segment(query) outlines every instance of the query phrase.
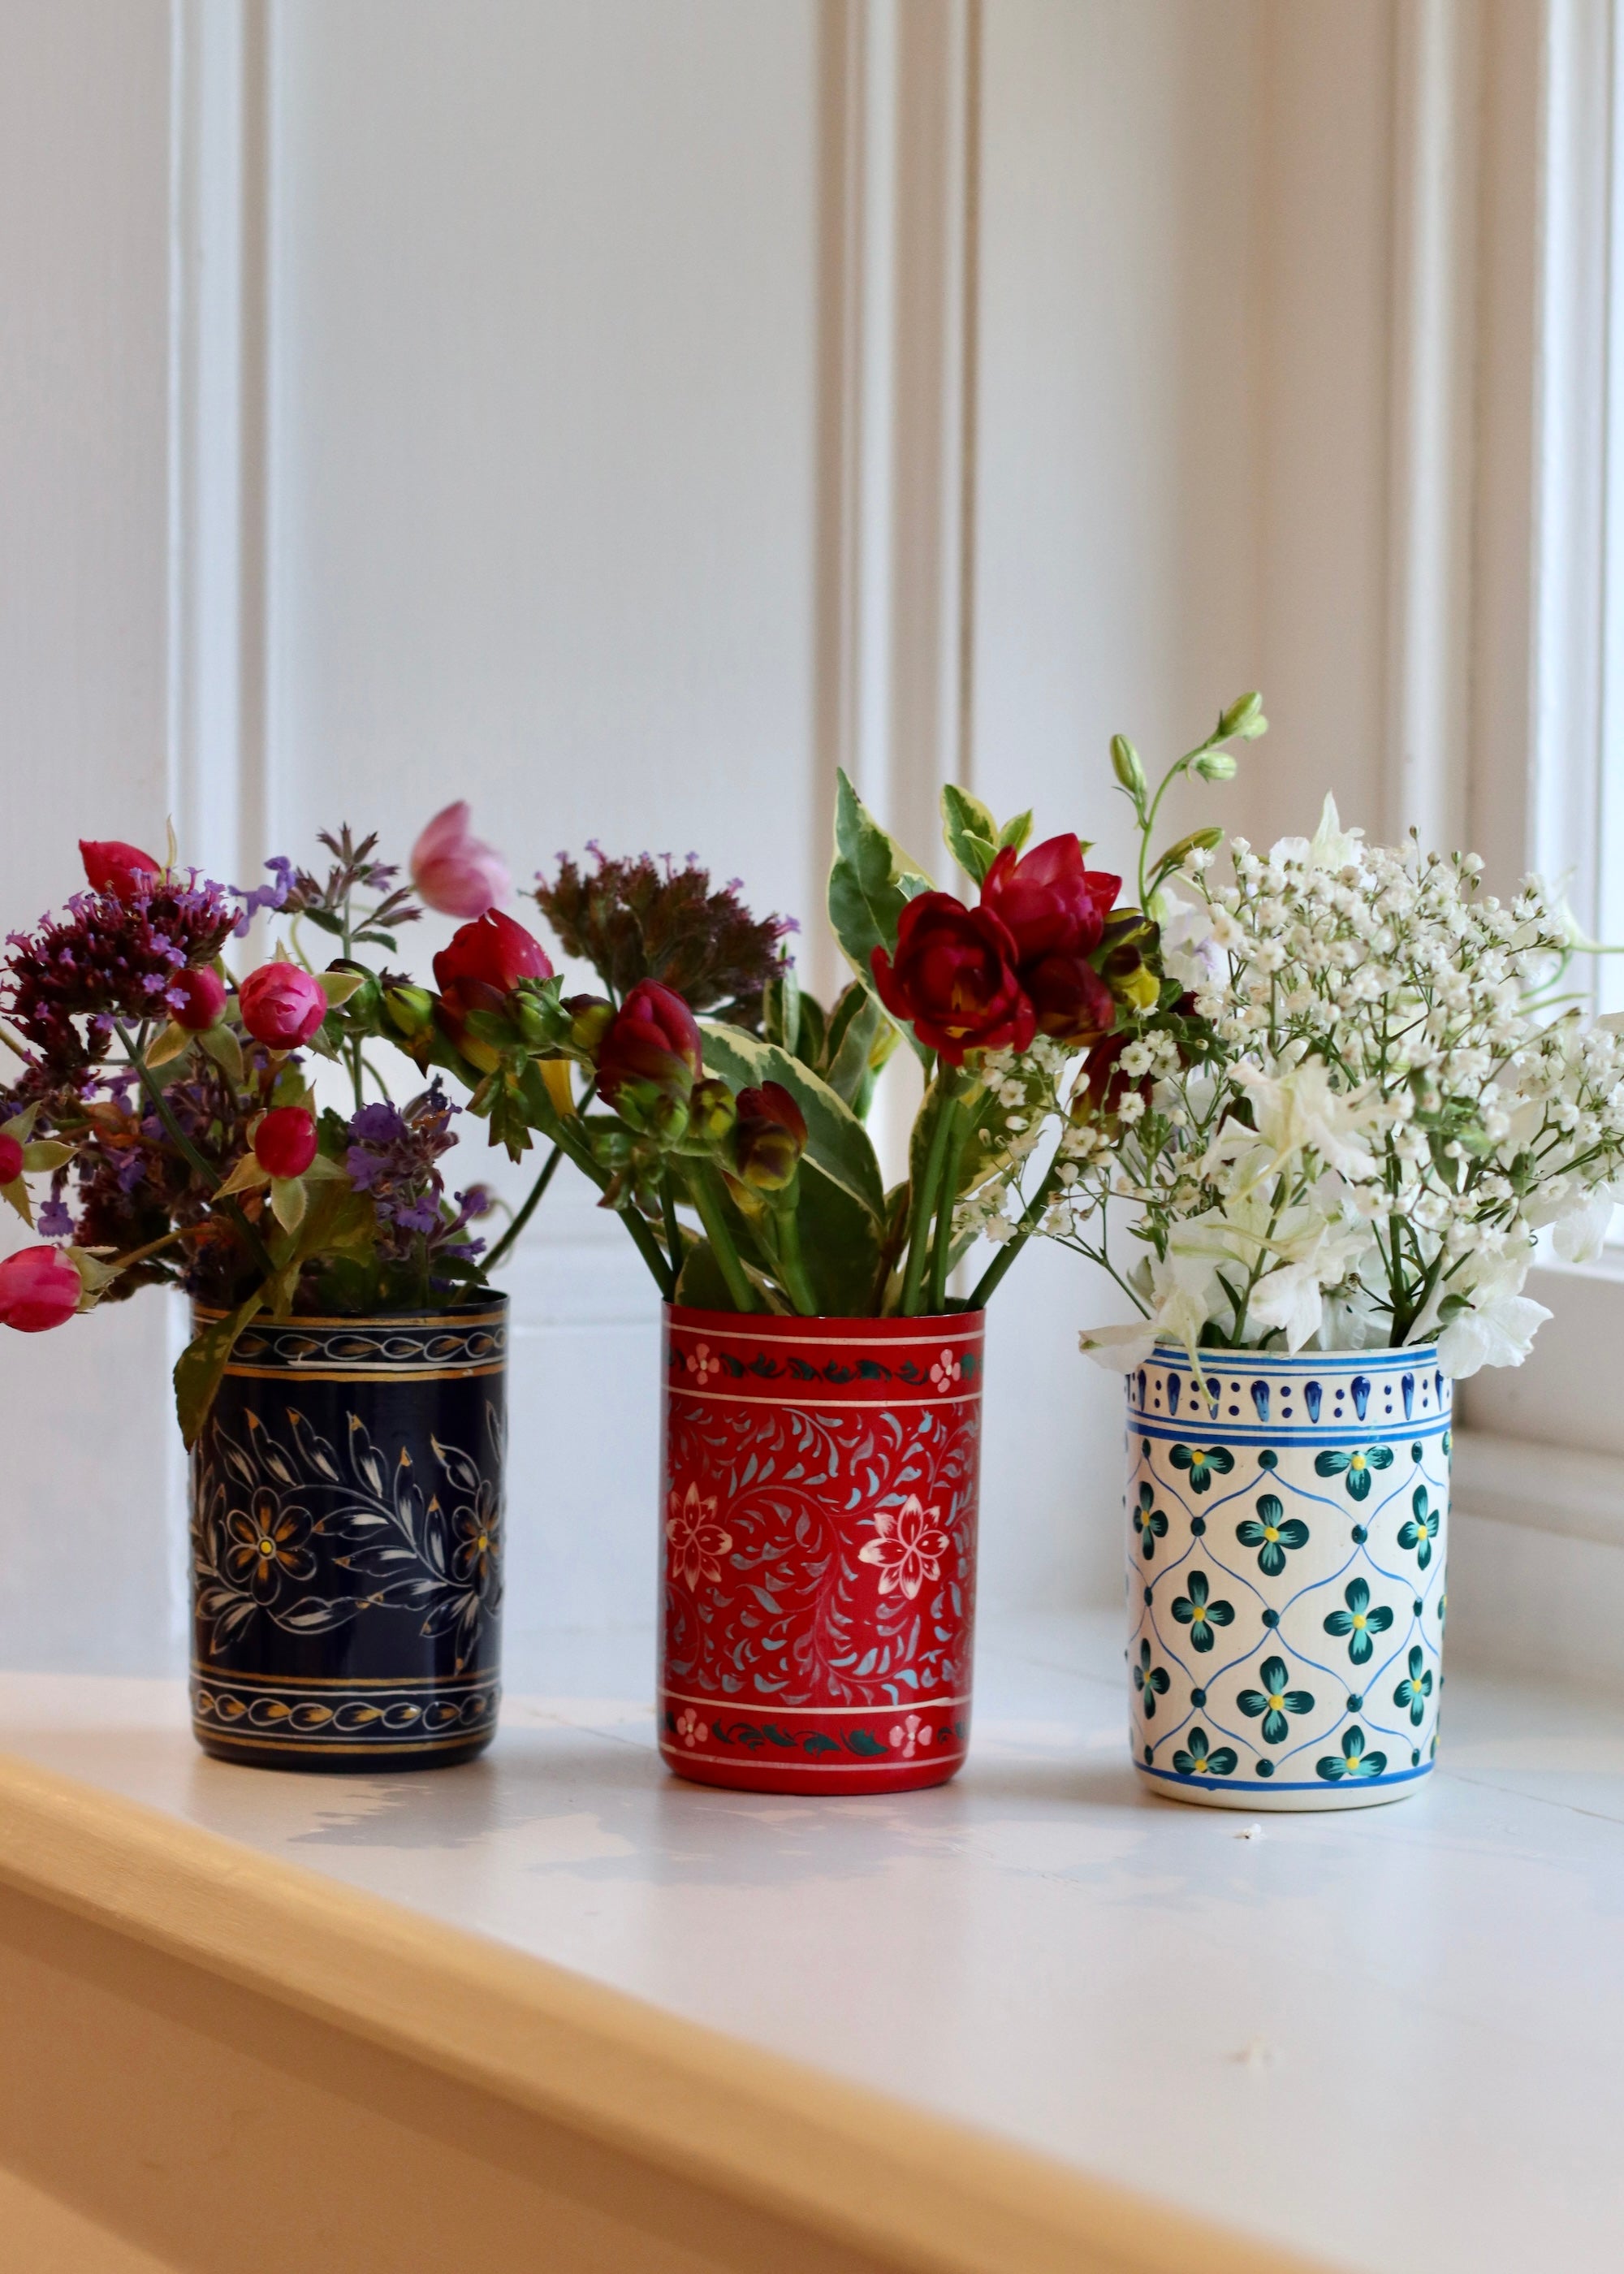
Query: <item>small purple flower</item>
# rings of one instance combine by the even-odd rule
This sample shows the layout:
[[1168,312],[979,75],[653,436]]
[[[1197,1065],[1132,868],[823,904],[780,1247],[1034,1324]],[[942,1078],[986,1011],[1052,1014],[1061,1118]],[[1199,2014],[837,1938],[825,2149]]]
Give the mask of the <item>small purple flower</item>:
[[54,1195],[40,1208],[37,1219],[38,1229],[48,1239],[56,1240],[71,1239],[75,1230],[74,1219],[60,1196]]

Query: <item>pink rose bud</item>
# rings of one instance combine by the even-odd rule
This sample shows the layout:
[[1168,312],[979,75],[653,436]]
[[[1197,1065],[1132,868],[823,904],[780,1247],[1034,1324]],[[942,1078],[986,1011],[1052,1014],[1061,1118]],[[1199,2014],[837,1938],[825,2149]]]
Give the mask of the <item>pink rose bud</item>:
[[0,1132],[0,1187],[10,1184],[22,1174],[24,1156],[22,1145],[14,1136],[7,1133]]
[[244,981],[239,989],[239,1007],[244,1029],[256,1040],[276,1050],[291,1050],[306,1043],[321,1024],[327,1009],[327,994],[314,975],[290,963],[276,962],[261,967]]
[[39,1246],[15,1253],[0,1263],[0,1323],[28,1334],[57,1327],[73,1314],[80,1300],[81,1284],[78,1272],[66,1256],[52,1246]]
[[275,1179],[288,1179],[300,1178],[311,1165],[318,1151],[317,1126],[312,1115],[303,1108],[290,1107],[271,1110],[259,1122],[253,1140],[254,1154],[259,1166]]
[[184,997],[182,1005],[169,1006],[175,1023],[188,1032],[204,1032],[216,1025],[223,1013],[228,998],[224,983],[212,968],[201,967],[177,971],[169,992]]
[[162,872],[162,864],[151,855],[132,846],[118,840],[79,840],[79,846],[87,880],[94,891],[125,900],[150,888]]
[[425,828],[412,848],[410,865],[416,889],[424,901],[438,912],[464,919],[477,918],[508,897],[512,887],[509,873],[499,853],[470,833],[469,802],[461,800],[441,810]]

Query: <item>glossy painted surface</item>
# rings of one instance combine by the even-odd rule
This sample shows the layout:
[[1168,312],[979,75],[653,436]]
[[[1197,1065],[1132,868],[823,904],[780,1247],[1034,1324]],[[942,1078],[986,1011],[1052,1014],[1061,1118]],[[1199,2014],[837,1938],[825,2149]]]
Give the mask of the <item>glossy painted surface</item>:
[[1111,1613],[981,1627],[977,1745],[961,1777],[934,1793],[808,1803],[697,1788],[664,1773],[647,1698],[649,1631],[558,1636],[510,1675],[501,1730],[491,1751],[456,1777],[347,1781],[247,1774],[195,1753],[180,1684],[63,1676],[0,1676],[0,1740],[10,1749],[279,1856],[561,1963],[674,2011],[1364,2274],[1611,2274],[1624,2255],[1624,2199],[1615,2157],[1624,1974],[1624,1704],[1551,1683],[1521,1689],[1452,1676],[1449,1740],[1429,1786],[1403,1809],[1252,1820],[1169,1805],[1136,1778],[1123,1748],[1121,1622]]
[[204,1750],[257,1766],[345,1772],[457,1766],[491,1742],[499,1707],[508,1323],[505,1297],[474,1310],[366,1320],[253,1321],[239,1339],[192,1461],[192,1706],[194,1731]]
[[969,1735],[983,1363],[983,1314],[891,1320],[749,1317],[673,1307],[666,1311],[661,1477],[660,1708],[662,1754],[670,1768],[693,1781],[749,1790],[812,1794],[902,1791],[944,1782],[962,1766]]
[[1135,1766],[1171,1796],[1207,1805],[1278,1811],[1367,1806],[1410,1796],[1432,1772],[1439,1744],[1454,1393],[1431,1345],[1362,1353],[1203,1352],[1199,1381],[1183,1351],[1161,1350],[1127,1377],[1129,1464],[1125,1541],[1130,1713]]

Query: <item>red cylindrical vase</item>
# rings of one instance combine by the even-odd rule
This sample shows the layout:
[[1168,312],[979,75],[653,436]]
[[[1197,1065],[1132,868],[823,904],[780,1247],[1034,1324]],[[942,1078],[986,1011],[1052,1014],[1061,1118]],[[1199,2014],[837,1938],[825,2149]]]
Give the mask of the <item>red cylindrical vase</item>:
[[883,1320],[756,1316],[668,1306],[665,1314],[659,1720],[661,1753],[669,1768],[695,1781],[769,1792],[891,1792],[944,1782],[963,1763],[969,1730],[984,1314]]

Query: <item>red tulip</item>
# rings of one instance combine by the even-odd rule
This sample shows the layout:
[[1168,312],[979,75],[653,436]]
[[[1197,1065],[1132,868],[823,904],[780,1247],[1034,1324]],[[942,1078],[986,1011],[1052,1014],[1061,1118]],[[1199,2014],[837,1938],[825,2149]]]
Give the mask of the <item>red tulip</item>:
[[920,895],[902,908],[895,961],[880,947],[871,956],[875,984],[886,1010],[912,1025],[920,1040],[953,1065],[961,1064],[967,1049],[1027,1048],[1035,1030],[1035,1013],[1017,976],[1015,944],[1003,922],[986,907],[971,911],[951,895],[933,892]]
[[225,984],[211,968],[184,968],[177,973],[168,992],[181,994],[184,999],[179,1006],[170,1005],[171,1015],[176,1024],[188,1032],[205,1032],[218,1023],[225,1009],[228,998]]
[[444,809],[425,827],[411,850],[410,870],[418,896],[430,907],[441,913],[464,918],[477,918],[508,895],[512,882],[505,863],[493,848],[474,837],[469,826],[470,806],[460,801]]
[[807,1125],[794,1097],[778,1083],[771,1082],[740,1091],[731,1142],[732,1171],[741,1182],[759,1191],[783,1191],[793,1181],[808,1141]]
[[53,1246],[42,1246],[17,1252],[0,1263],[0,1323],[26,1333],[44,1331],[64,1323],[76,1311],[82,1293],[79,1275],[68,1257]]
[[640,983],[630,990],[601,1043],[597,1061],[598,1088],[602,1098],[634,1126],[640,1127],[663,1105],[687,1106],[695,1083],[703,1072],[703,1042],[692,1013],[681,995],[650,979]]
[[86,874],[93,891],[125,900],[150,888],[162,873],[162,864],[151,855],[132,846],[118,840],[79,840],[79,845]]
[[314,1160],[319,1147],[314,1118],[303,1107],[287,1107],[269,1111],[259,1120],[252,1144],[257,1163],[274,1178],[287,1179],[301,1177]]
[[494,909],[489,909],[476,921],[462,925],[433,960],[434,977],[440,992],[441,1023],[455,1044],[472,1063],[489,1072],[500,1063],[500,1052],[468,1034],[465,1021],[475,1010],[500,1010],[507,994],[520,979],[553,977],[554,969],[544,948],[520,923]]
[[1038,1030],[1057,1042],[1080,1047],[1094,1043],[1112,1030],[1117,1009],[1109,987],[1082,953],[1060,952],[1049,955],[1033,966],[1023,968],[1021,980],[1034,1005]]
[[1012,847],[1000,850],[982,884],[981,905],[999,918],[1015,942],[1017,965],[1022,969],[1058,951],[1087,953],[1099,945],[1105,920],[1121,889],[1121,877],[1086,869],[1079,839],[1071,833],[1046,840],[1019,859]]
[[261,967],[244,981],[239,989],[239,1007],[244,1028],[253,1038],[275,1050],[291,1050],[305,1043],[320,1027],[327,1012],[327,998],[319,981],[311,974],[290,963],[274,962]]

